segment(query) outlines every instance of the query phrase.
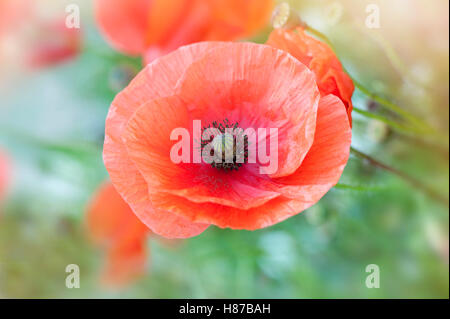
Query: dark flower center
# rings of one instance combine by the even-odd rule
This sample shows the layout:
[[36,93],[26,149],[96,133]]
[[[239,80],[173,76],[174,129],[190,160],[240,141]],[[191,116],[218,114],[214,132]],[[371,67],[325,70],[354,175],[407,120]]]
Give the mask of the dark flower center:
[[230,171],[235,170],[237,171],[243,164],[248,162],[248,137],[244,134],[244,130],[240,128],[238,122],[232,124],[227,118],[221,122],[214,121],[210,125],[203,127],[202,131],[201,148],[202,154],[205,147],[209,146],[209,154],[213,160],[210,165],[220,170]]

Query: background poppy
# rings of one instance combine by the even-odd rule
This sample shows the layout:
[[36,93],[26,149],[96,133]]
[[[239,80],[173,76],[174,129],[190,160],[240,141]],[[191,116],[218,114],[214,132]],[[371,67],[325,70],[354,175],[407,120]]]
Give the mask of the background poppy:
[[273,0],[137,0],[96,0],[96,17],[101,30],[111,44],[118,50],[127,54],[144,56],[146,63],[183,45],[201,41],[223,40],[221,41],[234,40],[251,36],[265,25],[268,21],[274,5]]
[[351,99],[354,89],[354,85],[350,77],[345,73],[340,62],[330,47],[325,43],[314,38],[306,33],[302,27],[298,27],[294,30],[286,29],[276,29],[270,35],[267,44],[288,52],[313,71],[316,77],[316,81],[320,91],[323,96],[332,94],[340,98],[346,106],[348,116],[351,123],[352,102]]
[[128,205],[124,202],[111,183],[104,183],[97,192],[89,205],[86,216],[86,225],[89,238],[98,246],[104,249],[105,253],[105,259],[101,277],[101,280],[105,285],[119,287],[135,280],[144,274],[148,256],[146,241],[150,232],[148,228],[141,222],[135,216]]

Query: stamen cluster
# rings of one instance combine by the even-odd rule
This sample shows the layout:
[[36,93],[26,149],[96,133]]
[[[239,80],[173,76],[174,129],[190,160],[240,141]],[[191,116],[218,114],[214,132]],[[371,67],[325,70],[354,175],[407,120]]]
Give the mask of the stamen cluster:
[[[221,122],[214,121],[209,125],[202,128],[201,150],[203,155],[203,150],[207,145],[211,145],[210,154],[214,159],[211,164],[214,167],[218,169],[227,171],[238,170],[243,164],[248,162],[248,138],[243,129],[239,127],[239,122],[232,123],[227,119],[225,119]],[[209,138],[204,139],[205,135]]]

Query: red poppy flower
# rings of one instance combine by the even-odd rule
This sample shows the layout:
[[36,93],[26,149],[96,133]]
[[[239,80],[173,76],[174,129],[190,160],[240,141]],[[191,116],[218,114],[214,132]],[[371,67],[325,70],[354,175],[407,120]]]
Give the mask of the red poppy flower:
[[[267,45],[247,43],[204,42],[183,47],[154,61],[143,69],[125,90],[119,93],[114,100],[107,116],[104,149],[104,162],[115,187],[139,218],[155,233],[168,237],[190,237],[200,234],[210,225],[240,229],[253,230],[275,224],[297,214],[317,202],[339,179],[348,159],[351,140],[351,131],[345,106],[339,98],[333,95],[320,96],[314,73],[298,60],[286,52]],[[193,120],[201,120],[204,127],[225,125],[242,128],[276,128],[279,134],[275,135],[278,144],[277,169],[269,174],[261,173],[262,162],[246,162],[240,165],[233,159],[232,170],[205,163],[174,163],[170,154],[175,143],[170,137],[175,128],[186,128],[192,137],[194,133]],[[198,145],[198,141],[191,140],[191,149]],[[258,151],[265,144],[257,141]]]
[[5,154],[4,155],[1,151],[0,154],[0,200],[3,198],[6,190],[7,185],[9,181],[10,169],[9,161]]
[[61,17],[48,21],[42,21],[37,29],[37,32],[33,39],[30,39],[28,44],[31,49],[30,53],[27,57],[26,64],[32,67],[44,67],[69,60],[78,55],[81,51],[81,34],[79,29],[73,28],[67,28],[65,24],[65,18]]
[[96,0],[96,15],[97,21],[104,35],[115,48],[122,52],[132,55],[144,55],[147,63],[159,56],[167,53],[183,45],[201,41],[209,41],[216,40],[227,41],[242,38],[251,35],[263,26],[268,20],[273,7],[273,0]]
[[345,104],[350,122],[351,122],[352,103],[351,99],[354,89],[354,85],[350,77],[345,73],[341,64],[331,48],[327,44],[316,39],[308,35],[302,27],[298,27],[294,30],[286,29],[276,29],[270,35],[267,44],[288,52],[314,72],[319,90],[323,96],[332,94],[340,98]]
[[23,22],[23,18],[30,16],[32,4],[30,0],[2,0],[0,3],[0,34],[6,31],[10,31],[11,29],[16,27]]
[[45,67],[62,62],[74,57],[80,52],[81,44],[81,37],[80,30],[75,28],[67,28],[65,24],[65,15],[43,16],[39,13],[44,10],[48,10],[47,4],[42,7],[42,3],[28,0],[2,0],[0,3],[0,63],[7,66],[11,64],[19,64],[29,68],[41,67]]
[[120,196],[116,191],[111,183],[106,183],[100,189],[91,203],[88,210],[86,218],[89,236],[95,244],[103,247],[106,251],[106,260],[104,268],[102,272],[102,282],[107,285],[112,286],[122,286],[137,278],[144,273],[147,257],[146,241],[147,237],[150,233],[149,229],[135,216],[128,205]]

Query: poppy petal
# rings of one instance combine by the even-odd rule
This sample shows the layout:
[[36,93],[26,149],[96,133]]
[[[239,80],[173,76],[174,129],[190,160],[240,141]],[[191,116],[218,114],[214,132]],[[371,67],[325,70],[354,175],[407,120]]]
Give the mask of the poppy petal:
[[105,183],[99,190],[90,204],[87,214],[86,219],[89,236],[94,242],[100,245],[107,245],[116,240],[116,238],[120,237],[124,229],[129,226],[134,229],[134,224],[142,225],[143,232],[149,233],[150,232],[134,214],[127,203],[119,195],[111,183]]
[[[290,174],[298,168],[313,142],[319,94],[313,73],[304,65],[285,52],[268,46],[251,43],[235,43],[212,51],[191,65],[179,82],[179,96],[183,99],[194,119],[223,121],[225,117],[239,123],[242,128],[278,128],[278,170],[270,176],[282,176]],[[199,86],[203,92],[199,95]]]
[[9,181],[10,169],[9,159],[1,152],[0,153],[0,199],[2,199],[6,189]]
[[281,186],[278,190],[282,192],[284,196],[301,200],[308,204],[317,202],[327,191],[337,183],[349,158],[351,139],[351,129],[347,120],[346,115],[345,107],[340,99],[331,94],[321,98],[319,106],[315,139],[313,145],[304,160],[301,166],[294,174],[273,180]]
[[218,40],[227,41],[250,36],[262,27],[269,21],[274,5],[274,0],[248,0],[244,1],[240,0],[212,0],[213,6],[213,13],[212,24],[205,40]]
[[120,241],[107,250],[106,258],[101,277],[101,282],[107,286],[121,287],[135,280],[144,274],[147,261],[147,249],[145,241],[139,240],[132,241]]
[[166,41],[170,36],[170,32],[173,32],[176,25],[180,25],[180,19],[183,19],[183,15],[188,11],[191,6],[189,2],[193,1],[194,5],[199,1],[195,0],[153,0],[151,4],[151,11],[150,9],[147,16],[148,22],[145,40],[147,45],[154,45]]
[[165,193],[152,193],[150,197],[154,205],[185,217],[194,222],[210,223],[220,227],[253,230],[273,225],[301,212],[314,204],[332,187],[338,182],[349,156],[349,152],[351,141],[351,132],[344,104],[337,98],[331,94],[321,99],[319,106],[316,132],[313,145],[304,160],[301,166],[293,175],[274,179],[283,195],[273,199],[260,207],[244,210],[211,203],[198,204],[181,197]]
[[113,47],[127,54],[134,55],[143,54],[147,63],[148,63],[161,54],[169,52],[183,45],[201,41],[224,41],[233,40],[251,35],[263,26],[269,19],[273,6],[273,0],[131,0],[96,0],[96,19],[102,32]]
[[0,35],[3,37],[5,33],[10,32],[17,28],[21,24],[25,21],[33,16],[33,2],[30,0],[2,0],[0,3]]
[[36,40],[30,41],[30,47],[28,51],[26,63],[31,67],[36,68],[48,66],[69,60],[79,54],[81,50],[81,33],[79,29],[73,28],[71,29],[66,27],[65,19],[57,19],[46,23],[42,23],[39,27],[42,31],[43,34],[49,34],[46,36],[38,37]]
[[102,246],[106,251],[106,258],[104,268],[102,272],[102,280],[105,285],[121,286],[128,283],[143,273],[147,259],[146,244],[146,240],[151,232],[134,214],[126,202],[119,195],[111,183],[105,183],[98,191],[89,207],[86,218],[88,235],[96,244]]
[[145,62],[150,63],[155,59],[183,45],[203,41],[229,41],[249,36],[256,32],[268,21],[273,8],[273,0],[153,0],[150,13],[146,43],[148,47],[144,55]]
[[[138,217],[155,232],[167,237],[189,237],[201,233],[209,224],[239,229],[255,229],[272,225],[298,213],[316,202],[337,182],[347,161],[351,139],[351,131],[344,104],[339,98],[331,94],[322,98],[315,82],[316,77],[306,66],[286,52],[264,45],[245,43],[205,43],[184,47],[149,64],[114,100],[107,118],[104,154],[104,160],[113,182]],[[280,161],[279,171],[263,178],[253,170],[259,163],[248,165],[234,174],[221,174],[209,166],[173,163],[170,159],[170,134],[174,128],[186,128],[192,132],[191,123],[193,119],[222,121],[225,114],[244,129],[250,127],[279,128]],[[229,183],[232,191],[220,186],[218,193],[207,188],[218,180]],[[192,180],[197,176],[212,177],[213,183]]]
[[[129,121],[126,129],[122,136],[127,147],[129,156],[146,180],[148,184],[150,192],[161,191],[179,195],[197,203],[210,202],[241,208],[247,208],[259,206],[279,195],[279,193],[258,188],[259,183],[249,171],[243,178],[241,172],[221,173],[206,163],[174,163],[170,155],[172,146],[169,138],[175,129],[189,127],[191,120],[187,108],[178,97],[169,97],[148,103],[138,109]],[[192,149],[191,142],[189,138],[187,146]],[[192,156],[189,152],[189,161]]]
[[270,35],[267,44],[288,52],[311,69],[315,73],[319,89],[322,95],[334,94],[340,98],[344,103],[347,109],[348,117],[351,121],[352,102],[351,99],[354,89],[354,85],[351,79],[345,72],[340,62],[334,52],[327,44],[307,35],[303,28],[299,27],[295,30],[283,29],[276,29]]
[[169,52],[176,49],[181,46],[205,40],[205,35],[210,26],[211,18],[211,2],[202,0],[156,0],[152,5],[150,22],[150,26],[148,31],[147,44],[150,49],[155,47],[165,52]]
[[136,55],[143,53],[146,47],[146,38],[148,30],[148,19],[152,0],[96,0],[95,12],[97,21],[102,32],[113,47],[127,54]]
[[206,229],[208,225],[193,225],[189,222],[172,214],[164,212],[159,213],[153,209],[148,197],[148,190],[147,183],[128,156],[126,148],[122,141],[122,132],[127,122],[139,107],[151,100],[173,95],[177,82],[184,72],[187,66],[217,45],[212,43],[199,43],[182,48],[159,59],[142,70],[124,91],[118,94],[112,103],[106,121],[103,159],[111,179],[117,190],[130,206],[134,212],[153,232],[166,237],[184,238],[197,235]]

